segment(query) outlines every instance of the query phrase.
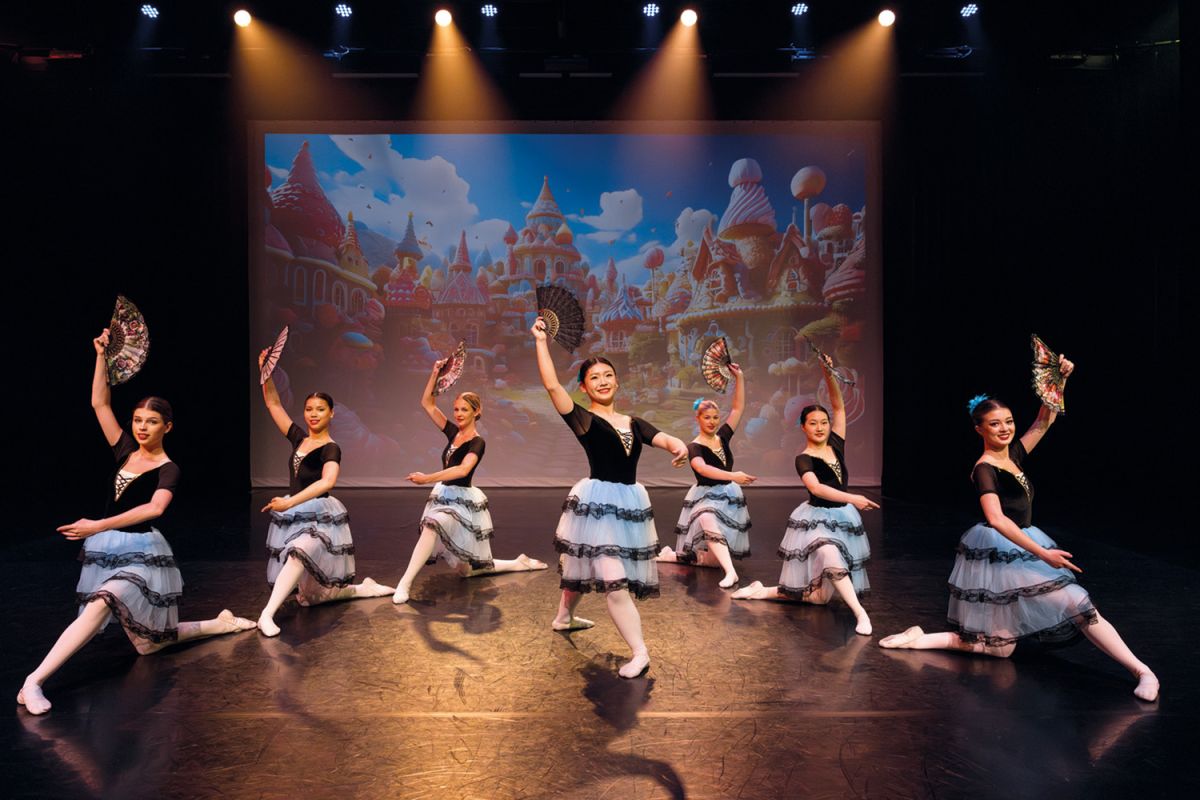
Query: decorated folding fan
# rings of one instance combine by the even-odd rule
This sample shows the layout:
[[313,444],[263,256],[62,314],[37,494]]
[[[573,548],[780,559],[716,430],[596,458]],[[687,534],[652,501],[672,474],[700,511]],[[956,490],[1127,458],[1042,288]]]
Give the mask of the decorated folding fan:
[[461,341],[452,355],[447,358],[438,370],[433,393],[438,396],[451,387],[460,377],[464,369],[466,358],[466,348],[465,341]]
[[726,339],[721,337],[710,344],[704,351],[701,361],[701,368],[703,376],[713,390],[723,394],[733,376],[729,366],[732,362],[728,349]]
[[1065,377],[1061,374],[1061,361],[1059,355],[1050,350],[1035,333],[1031,338],[1031,344],[1034,354],[1032,380],[1034,390],[1045,406],[1060,414],[1065,413],[1064,396]]
[[856,381],[847,375],[845,372],[834,367],[832,357],[825,353],[817,347],[809,337],[805,336],[806,341],[817,358],[834,378],[846,386],[854,386]]
[[260,368],[260,384],[264,384],[270,379],[286,345],[289,334],[289,328],[285,325],[280,332],[273,345],[269,348]]
[[570,352],[574,352],[581,342],[584,334],[585,320],[583,311],[578,301],[570,291],[562,287],[550,285],[536,287],[537,314],[545,320],[547,333],[551,338]]
[[119,385],[131,379],[142,367],[147,359],[150,344],[147,326],[143,317],[135,305],[124,296],[118,295],[109,328],[109,342],[105,349],[105,355],[109,385]]

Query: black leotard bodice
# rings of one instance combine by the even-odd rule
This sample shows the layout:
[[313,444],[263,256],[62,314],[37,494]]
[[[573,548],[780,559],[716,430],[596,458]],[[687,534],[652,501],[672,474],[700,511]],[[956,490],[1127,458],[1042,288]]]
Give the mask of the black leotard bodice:
[[[709,466],[726,471],[733,471],[734,457],[730,445],[730,440],[734,434],[734,430],[727,423],[722,425],[716,432],[725,456],[724,463],[719,459],[714,451],[707,446],[693,441],[687,445],[689,460],[699,457]],[[717,480],[703,476],[693,469],[698,485],[707,486],[725,485],[732,482],[728,480]]]
[[465,477],[455,480],[441,482],[447,486],[467,487],[472,485],[473,476],[483,457],[485,450],[485,440],[478,435],[458,447],[451,453],[450,448],[460,429],[453,421],[447,420],[442,432],[447,437],[447,444],[442,453],[442,461],[443,469],[460,466],[468,453],[474,453],[478,460],[471,470]]
[[[287,438],[292,444],[292,456],[289,460],[289,495],[294,496],[322,477],[324,463],[331,461],[341,463],[341,451],[338,444],[331,442],[308,452],[297,462],[296,456],[300,446],[307,437],[307,433],[293,422],[287,434]],[[330,493],[326,492],[319,497],[328,497]]]
[[[116,473],[109,482],[104,517],[110,517],[118,515],[151,501],[154,494],[159,488],[175,492],[181,476],[180,468],[171,460],[160,466],[147,470],[128,482],[119,497],[115,496]],[[119,472],[129,457],[138,450],[138,443],[129,433],[122,431],[120,438],[112,448],[117,465],[116,471]],[[123,526],[121,530],[129,532],[150,532],[160,517],[154,520]]]
[[561,416],[575,434],[587,455],[592,479],[625,484],[637,483],[636,471],[643,444],[650,444],[659,431],[651,424],[637,417],[631,417],[632,440],[630,450],[627,454],[619,433],[608,421],[575,404],[571,411]]
[[[807,472],[813,472],[821,484],[845,492],[848,481],[848,470],[845,463],[845,440],[838,434],[830,432],[828,442],[835,454],[841,475],[823,459],[802,453],[797,456],[795,462],[797,474],[802,476]],[[847,504],[821,498],[810,493],[809,504],[816,507],[829,508],[843,507]]]
[[987,463],[977,463],[972,473],[972,480],[979,496],[990,493],[998,494],[1004,515],[1020,527],[1025,528],[1032,524],[1032,508],[1033,486],[1024,476],[1023,461],[1028,453],[1018,438],[1009,446],[1009,457],[1017,468],[1021,470],[1022,478],[1006,470]]

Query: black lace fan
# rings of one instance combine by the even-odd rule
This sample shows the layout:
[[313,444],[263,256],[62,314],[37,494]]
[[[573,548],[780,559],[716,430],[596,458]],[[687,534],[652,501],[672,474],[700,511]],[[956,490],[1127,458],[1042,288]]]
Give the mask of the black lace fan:
[[147,326],[142,315],[135,305],[124,296],[118,295],[109,327],[109,342],[105,349],[105,355],[109,384],[115,386],[130,380],[142,367],[147,359],[150,343]]
[[1064,396],[1065,378],[1061,372],[1061,363],[1059,355],[1050,350],[1047,345],[1034,333],[1031,337],[1031,344],[1034,354],[1032,381],[1034,390],[1045,406],[1059,414],[1065,414],[1065,400]]
[[728,366],[732,361],[725,338],[721,337],[711,343],[704,351],[701,361],[701,368],[703,376],[713,390],[723,394],[733,376]]
[[573,293],[563,287],[550,285],[536,287],[536,298],[538,313],[545,321],[547,334],[568,351],[573,353],[580,344],[584,336],[585,320],[583,310]]
[[815,345],[811,338],[805,335],[805,339],[810,348],[824,368],[838,381],[847,386],[856,386],[856,381],[849,377],[840,370],[834,367],[832,357],[821,350]]
[[288,340],[289,332],[289,328],[285,325],[278,335],[276,340],[273,345],[269,348],[265,357],[260,367],[260,385],[265,384],[270,378],[280,358]]
[[464,370],[466,358],[466,348],[465,341],[460,341],[454,353],[446,359],[439,369],[433,391],[434,395],[440,395],[452,386],[459,378]]

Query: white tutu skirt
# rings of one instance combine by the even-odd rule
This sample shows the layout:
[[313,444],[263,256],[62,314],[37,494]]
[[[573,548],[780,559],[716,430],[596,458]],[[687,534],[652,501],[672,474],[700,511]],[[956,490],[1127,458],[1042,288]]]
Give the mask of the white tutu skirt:
[[821,604],[827,603],[836,593],[831,581],[849,576],[856,594],[861,595],[870,590],[865,566],[870,557],[869,544],[859,511],[850,504],[832,508],[814,506],[805,501],[792,512],[778,554],[784,560],[778,588],[779,594],[792,599]]
[[282,513],[272,512],[267,538],[267,582],[272,585],[289,558],[296,558],[305,566],[305,574],[299,585],[301,595],[312,595],[353,584],[355,575],[354,546],[349,525],[349,515],[343,504],[334,497],[319,497],[304,502]]
[[735,483],[714,486],[694,485],[685,497],[675,531],[677,560],[681,563],[693,563],[698,559],[697,550],[706,550],[710,541],[726,545],[732,558],[740,559],[750,555],[749,530],[751,526],[746,499],[740,486]]
[[438,538],[429,563],[433,563],[441,556],[452,568],[465,563],[473,570],[487,570],[495,567],[490,544],[493,534],[493,526],[485,494],[476,487],[447,486],[438,481],[433,488],[422,515],[421,526],[433,529]]
[[183,582],[170,546],[158,529],[143,533],[108,530],[85,538],[79,558],[83,565],[76,592],[80,609],[95,599],[102,599],[127,631],[141,638],[160,643],[177,640],[178,606],[182,593]]
[[[981,523],[968,530],[960,539],[954,566],[949,578],[950,599],[947,618],[964,640],[998,646],[1010,644],[1024,638],[1034,638],[1048,642],[1062,642],[1076,636],[1080,625],[1094,623],[1099,618],[1086,590],[1077,583],[1074,574],[1067,568],[1053,568],[1029,552],[1017,546],[993,528]],[[1021,529],[1042,547],[1055,548],[1055,542],[1042,530],[1032,526]]]
[[563,506],[563,512],[556,531],[555,548],[559,555],[560,588],[578,592],[606,592],[628,590],[636,599],[657,596],[659,591],[656,557],[660,548],[648,495],[643,485],[617,483],[585,478],[573,486]]

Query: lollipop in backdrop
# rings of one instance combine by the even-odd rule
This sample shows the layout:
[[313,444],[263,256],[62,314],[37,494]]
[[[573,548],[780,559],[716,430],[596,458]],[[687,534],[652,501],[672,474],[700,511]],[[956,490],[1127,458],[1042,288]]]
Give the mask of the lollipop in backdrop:
[[148,356],[150,343],[148,331],[144,318],[135,305],[123,295],[118,295],[109,327],[109,342],[105,349],[105,356],[109,383],[114,386],[124,383],[129,380],[141,370]]

